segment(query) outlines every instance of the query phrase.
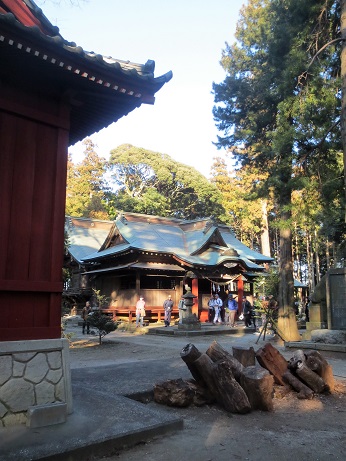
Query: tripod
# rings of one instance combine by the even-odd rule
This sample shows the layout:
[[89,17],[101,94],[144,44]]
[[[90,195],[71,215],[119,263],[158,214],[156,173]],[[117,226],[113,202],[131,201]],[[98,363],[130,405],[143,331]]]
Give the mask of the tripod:
[[278,327],[277,321],[278,320],[274,318],[274,314],[278,311],[271,309],[264,309],[260,311],[264,312],[266,318],[258,339],[256,340],[256,344],[257,344],[263,334],[263,340],[265,340],[265,337],[270,325],[272,330],[284,341],[285,341],[284,335],[280,330]]

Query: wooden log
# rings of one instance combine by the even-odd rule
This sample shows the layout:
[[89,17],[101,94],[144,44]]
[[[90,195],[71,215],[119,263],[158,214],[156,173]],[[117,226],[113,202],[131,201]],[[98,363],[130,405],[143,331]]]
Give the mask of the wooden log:
[[289,361],[288,364],[288,368],[293,371],[295,371],[297,368],[298,364],[306,361],[306,357],[303,351],[304,350],[295,350],[292,357]]
[[204,382],[203,378],[196,367],[194,362],[201,356],[201,352],[191,343],[189,343],[181,350],[180,355],[182,359],[186,364],[196,382],[203,386]]
[[241,375],[244,368],[244,366],[234,357],[215,341],[214,340],[206,352],[206,354],[210,357],[213,362],[217,362],[221,360],[226,361],[231,369],[234,377],[239,383]]
[[263,368],[254,366],[249,366],[244,369],[241,378],[240,383],[246,394],[250,403],[252,410],[273,411],[274,407],[273,402],[273,396],[274,392],[273,390],[274,378],[268,371]]
[[154,387],[154,399],[156,403],[164,404],[169,406],[182,407],[187,407],[193,403],[194,392],[188,384],[180,378],[180,379],[165,381],[167,382],[156,384]]
[[245,367],[254,366],[256,362],[254,347],[247,348],[243,347],[236,346],[238,347],[232,346],[233,356],[234,357]]
[[188,385],[192,389],[193,393],[193,405],[197,406],[201,406],[207,404],[211,404],[215,402],[216,400],[215,396],[211,393],[209,389],[205,387],[200,385],[195,381],[193,379],[187,381]]
[[284,382],[282,376],[286,372],[288,365],[286,360],[279,351],[275,348],[268,342],[264,347],[260,348],[256,353],[257,360],[262,367],[267,369],[274,377],[274,379],[277,384],[284,385]]
[[319,375],[323,380],[328,388],[327,391],[334,392],[335,382],[333,374],[333,370],[331,366],[325,358],[317,351],[311,350],[313,351],[307,351],[306,356],[306,363],[308,367]]
[[203,377],[208,388],[215,397],[218,402],[224,407],[226,411],[233,413],[238,413],[243,414],[251,411],[251,406],[245,392],[233,376],[231,367],[227,361],[221,361],[214,363],[207,354],[202,354],[194,363]]
[[288,384],[296,391],[298,392],[297,398],[301,399],[312,399],[314,395],[314,392],[299,379],[295,376],[294,376],[290,370],[287,370],[283,375],[283,380]]
[[244,390],[232,375],[232,370],[228,361],[221,361],[216,363],[214,374],[216,386],[217,386],[220,402],[222,404],[226,411],[233,413],[245,414],[251,411],[251,405]]
[[199,358],[195,360],[194,364],[201,378],[201,381],[205,387],[207,387],[213,396],[219,401],[219,396],[217,387],[215,384],[214,373],[216,365],[206,354],[201,354]]
[[325,383],[321,377],[307,366],[305,362],[302,362],[297,365],[296,373],[301,380],[316,393],[321,393],[328,390]]

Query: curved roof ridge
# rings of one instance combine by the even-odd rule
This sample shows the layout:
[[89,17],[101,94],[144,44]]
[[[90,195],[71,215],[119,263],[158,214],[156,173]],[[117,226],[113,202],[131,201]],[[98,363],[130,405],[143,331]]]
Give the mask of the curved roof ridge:
[[[103,55],[99,53],[86,51],[79,45],[74,42],[66,40],[60,33],[59,28],[53,25],[38,6],[31,0],[2,0],[7,9],[0,9],[0,18],[9,24],[14,25],[24,31],[39,39],[60,47],[64,50],[75,55],[79,55],[86,60],[100,64],[106,69],[114,70],[122,72],[126,76],[133,76],[159,84],[163,85],[172,79],[173,75],[172,70],[158,77],[154,77],[155,61],[150,59],[144,64],[135,63],[128,60],[122,60]],[[160,90],[159,86],[156,91]]]

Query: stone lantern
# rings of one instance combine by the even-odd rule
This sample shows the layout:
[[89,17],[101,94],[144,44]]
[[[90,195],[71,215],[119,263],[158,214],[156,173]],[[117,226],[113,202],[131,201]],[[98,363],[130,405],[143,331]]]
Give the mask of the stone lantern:
[[198,296],[193,295],[191,291],[190,287],[186,287],[186,293],[182,297],[184,300],[185,311],[181,323],[179,323],[178,328],[180,330],[201,330],[201,324],[196,315],[197,314],[192,314],[192,307],[194,303],[194,299]]

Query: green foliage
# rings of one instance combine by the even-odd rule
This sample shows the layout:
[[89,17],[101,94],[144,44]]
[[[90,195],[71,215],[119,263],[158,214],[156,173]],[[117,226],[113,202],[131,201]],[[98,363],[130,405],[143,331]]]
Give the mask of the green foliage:
[[111,176],[117,189],[115,193],[108,195],[108,200],[114,210],[120,209],[127,211],[190,219],[209,216],[221,217],[224,212],[221,201],[221,195],[215,186],[210,183],[205,177],[193,168],[173,160],[169,156],[129,145],[122,145],[112,151],[108,165],[111,172]]
[[102,219],[108,219],[108,215],[105,204],[106,193],[108,189],[105,179],[106,165],[105,159],[99,157],[95,150],[95,146],[90,139],[85,139],[83,142],[85,146],[84,159],[80,163],[75,165],[72,161],[71,155],[69,156],[68,165],[67,187],[66,200],[66,214],[71,216],[82,217],[88,217]]
[[93,288],[92,290],[94,294],[95,300],[96,298],[97,306],[100,308],[105,307],[109,305],[110,298],[105,295],[101,294],[101,290],[97,290]]
[[94,310],[89,316],[89,320],[90,326],[97,329],[99,337],[99,343],[102,344],[102,338],[111,332],[116,330],[119,324],[110,319],[110,317],[104,314],[99,310]]
[[280,278],[278,268],[273,266],[269,271],[268,275],[257,278],[254,285],[254,292],[260,296],[266,296],[272,295],[276,299],[278,299],[279,291],[279,286]]
[[216,158],[211,170],[211,180],[222,193],[223,201],[223,206],[226,212],[223,220],[231,226],[240,240],[252,248],[260,251],[260,235],[263,223],[263,208],[261,187],[266,176],[262,174],[255,168],[245,167],[228,173],[226,163],[223,158]]

